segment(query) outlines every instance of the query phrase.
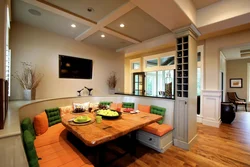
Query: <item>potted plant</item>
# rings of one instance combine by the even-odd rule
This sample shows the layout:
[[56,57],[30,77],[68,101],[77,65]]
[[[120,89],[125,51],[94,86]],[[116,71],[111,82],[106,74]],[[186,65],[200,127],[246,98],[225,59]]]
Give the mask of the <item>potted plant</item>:
[[35,100],[36,93],[36,89],[41,81],[43,77],[43,74],[37,73],[36,72],[35,67],[33,67],[31,63],[24,62],[20,62],[22,63],[22,72],[21,74],[16,71],[13,77],[18,80],[18,81],[24,90],[24,99],[27,100]]
[[110,94],[114,94],[115,92],[115,88],[117,84],[117,80],[116,73],[115,72],[111,72],[110,75],[107,80],[107,84],[109,88],[109,92]]

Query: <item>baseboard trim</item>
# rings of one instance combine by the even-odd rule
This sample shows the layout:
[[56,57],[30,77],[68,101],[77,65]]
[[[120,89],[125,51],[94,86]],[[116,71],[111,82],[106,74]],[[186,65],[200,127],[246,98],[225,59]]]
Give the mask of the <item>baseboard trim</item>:
[[177,139],[174,139],[174,145],[181,148],[186,150],[190,150],[190,149],[196,141],[197,139],[197,133],[188,143]]
[[205,125],[219,128],[221,123],[221,120],[217,120],[219,121],[205,119],[203,117],[203,123],[202,121],[203,125]]
[[197,115],[197,121],[198,123],[202,123],[203,121],[203,117],[199,115]]

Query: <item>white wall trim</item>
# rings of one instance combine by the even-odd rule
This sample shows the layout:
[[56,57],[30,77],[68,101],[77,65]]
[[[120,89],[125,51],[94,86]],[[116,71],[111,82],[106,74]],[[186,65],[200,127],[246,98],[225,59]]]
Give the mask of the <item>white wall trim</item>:
[[218,128],[219,127],[221,123],[221,118],[220,120],[221,114],[221,106],[220,108],[221,102],[221,91],[219,90],[204,90],[202,91],[203,97],[203,116],[202,123],[205,125],[216,127]]
[[203,121],[203,116],[199,115],[197,115],[197,121],[198,123],[202,123]]

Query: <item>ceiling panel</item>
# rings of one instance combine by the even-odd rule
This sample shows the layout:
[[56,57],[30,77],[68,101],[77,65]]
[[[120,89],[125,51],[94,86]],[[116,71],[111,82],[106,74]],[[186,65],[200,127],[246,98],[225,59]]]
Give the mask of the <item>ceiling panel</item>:
[[[61,35],[66,36],[73,38],[75,38],[76,37],[89,28],[89,27],[71,20],[58,15],[50,12],[31,5],[24,2],[20,0],[13,0],[12,3],[13,19],[20,22],[36,27],[48,30],[49,31],[57,33]],[[41,14],[40,16],[32,15],[29,11],[30,9],[34,9],[36,11],[40,12]],[[76,26],[75,28],[71,28],[71,24],[75,24]]]
[[[139,8],[137,6],[136,8],[132,10],[108,25],[107,27],[111,29],[131,37],[139,40],[142,41],[156,37],[166,33],[170,32],[167,28],[154,19],[149,15]],[[122,23],[126,26],[123,28],[121,28],[120,25]]]
[[[72,0],[44,0],[46,1],[61,8],[65,9],[69,11],[79,15],[96,22],[100,21],[100,20],[113,11],[125,3],[129,1],[127,0],[73,0],[73,3]],[[95,10],[92,12],[88,12],[88,8],[92,8]]]
[[[125,47],[130,45],[133,44],[129,42],[124,40],[108,34],[100,31],[99,31],[94,34],[90,36],[81,42],[83,42],[89,44],[95,45],[101,47],[112,49],[117,49]],[[104,34],[105,36],[105,38],[102,38],[101,35]]]
[[193,0],[193,2],[197,10],[205,7],[217,2],[221,0]]

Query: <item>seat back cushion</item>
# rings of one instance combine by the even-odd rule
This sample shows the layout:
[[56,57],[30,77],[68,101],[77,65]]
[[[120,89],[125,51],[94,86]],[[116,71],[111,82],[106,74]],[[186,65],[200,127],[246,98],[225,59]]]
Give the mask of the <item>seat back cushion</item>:
[[134,110],[134,103],[128,102],[123,102],[122,105],[123,108],[133,108]]
[[102,101],[98,104],[101,105],[106,105],[104,106],[109,105],[109,107],[112,102],[110,101]]
[[30,118],[26,117],[28,118],[23,119],[22,123],[21,121],[21,128],[23,133],[26,129],[27,130],[30,131],[30,132],[35,140],[36,136],[35,135],[35,131],[32,123]]
[[49,123],[48,125],[48,121],[47,114],[44,112],[43,112],[40,114],[35,116],[34,119],[34,125],[35,131],[37,136],[44,134],[48,129]]
[[110,109],[115,110],[117,110],[117,103],[111,103],[110,105]]
[[65,115],[66,114],[71,113],[69,112],[73,112],[73,110],[74,110],[72,105],[67,106],[61,107],[60,108],[60,113],[61,117]]
[[34,138],[32,134],[31,134],[29,130],[25,130],[23,136],[24,146],[25,150],[29,165],[29,167],[39,167],[38,158],[34,144]]
[[166,110],[166,108],[156,106],[152,105],[151,105],[150,109],[150,113],[159,115],[163,117],[162,119],[157,122],[160,124],[162,124],[163,123]]
[[148,105],[144,105],[138,104],[138,110],[143,112],[150,113],[150,106]]
[[60,111],[60,110],[57,106],[57,108],[46,109],[45,111],[47,115],[48,119],[49,126],[52,126],[56,124],[61,122]]

